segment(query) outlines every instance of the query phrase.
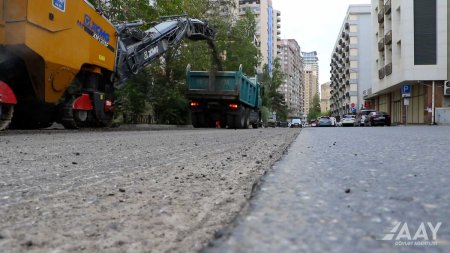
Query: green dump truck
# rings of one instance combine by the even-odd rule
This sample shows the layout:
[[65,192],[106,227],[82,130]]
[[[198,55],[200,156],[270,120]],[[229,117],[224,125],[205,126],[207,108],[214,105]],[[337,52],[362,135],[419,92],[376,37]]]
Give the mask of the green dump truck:
[[194,127],[215,127],[235,129],[244,129],[249,127],[258,128],[261,123],[261,114],[260,110],[262,102],[261,93],[261,85],[257,82],[256,78],[249,78],[242,73],[242,66],[236,71],[219,71],[215,72],[199,71],[192,71],[188,65],[186,73],[187,75],[187,97],[190,101],[189,102],[192,123]]

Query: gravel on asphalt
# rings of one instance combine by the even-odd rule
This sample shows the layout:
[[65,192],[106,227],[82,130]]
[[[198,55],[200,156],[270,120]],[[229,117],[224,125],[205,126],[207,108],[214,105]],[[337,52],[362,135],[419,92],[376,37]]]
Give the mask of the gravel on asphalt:
[[0,133],[0,252],[196,252],[207,244],[225,226],[231,223],[248,201],[253,189],[260,179],[282,155],[298,134],[299,130],[277,128],[270,129],[228,130],[212,129],[173,131],[62,131],[6,132]]

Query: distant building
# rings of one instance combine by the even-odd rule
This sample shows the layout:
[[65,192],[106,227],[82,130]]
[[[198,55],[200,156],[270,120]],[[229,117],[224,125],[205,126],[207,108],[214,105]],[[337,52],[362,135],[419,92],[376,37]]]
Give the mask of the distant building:
[[304,91],[304,114],[307,115],[312,104],[314,95],[319,94],[319,69],[317,53],[316,50],[312,52],[302,52],[303,56],[304,64],[305,82]]
[[351,113],[355,113],[359,110],[364,108],[367,104],[364,104],[364,97],[363,91],[370,89],[372,77],[372,68],[373,52],[372,48],[371,5],[350,5],[343,23],[339,32],[333,52],[331,56],[331,111],[333,116],[340,116]]
[[281,20],[281,13],[273,9],[272,4],[272,0],[239,0],[239,15],[244,15],[246,10],[251,10],[255,14],[256,18],[257,27],[256,36],[256,40],[261,53],[262,59],[261,66],[259,66],[259,72],[262,72],[262,68],[266,63],[271,73],[273,69],[273,64],[275,59],[277,55],[277,42],[280,38],[277,36],[280,34]]
[[321,85],[320,100],[321,112],[326,112],[330,111],[330,101],[331,93],[330,95],[331,87],[331,82],[327,82]]
[[283,83],[279,90],[284,96],[289,110],[289,118],[303,117],[304,82],[304,71],[303,58],[301,54],[301,49],[296,40],[292,39],[284,39],[278,42],[278,46],[280,50],[278,57],[280,61],[285,78]]

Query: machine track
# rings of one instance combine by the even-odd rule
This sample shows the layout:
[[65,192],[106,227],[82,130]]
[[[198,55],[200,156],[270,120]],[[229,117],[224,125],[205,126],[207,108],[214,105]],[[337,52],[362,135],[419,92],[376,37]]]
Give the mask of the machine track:
[[72,103],[70,102],[66,103],[65,103],[60,112],[61,114],[60,123],[67,129],[76,129],[79,127],[77,123],[74,118],[72,106]]
[[0,102],[0,130],[4,130],[5,129],[10,125],[13,115],[14,110],[14,106],[13,105],[1,104]]

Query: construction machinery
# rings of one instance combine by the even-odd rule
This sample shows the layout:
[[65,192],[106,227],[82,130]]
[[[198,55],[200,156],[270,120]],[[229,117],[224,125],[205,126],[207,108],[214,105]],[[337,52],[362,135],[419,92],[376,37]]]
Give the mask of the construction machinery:
[[258,128],[261,123],[261,115],[262,97],[261,99],[262,88],[256,77],[251,79],[242,73],[242,64],[237,71],[192,71],[190,66],[187,67],[186,76],[187,74],[187,96],[190,101],[189,103],[192,123],[194,127],[218,127],[223,128],[244,129],[249,127]]
[[67,128],[110,126],[115,109],[114,92],[128,77],[134,75],[163,54],[171,47],[180,43],[183,38],[194,40],[206,40],[210,43],[214,38],[215,32],[206,22],[190,18],[186,15],[161,18],[160,22],[145,31],[140,30],[144,23],[139,21],[135,22],[112,23],[89,3],[85,0],[0,0],[0,130],[8,127],[26,129],[49,127],[54,122],[60,122]]

